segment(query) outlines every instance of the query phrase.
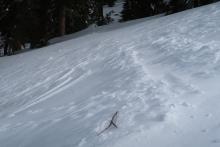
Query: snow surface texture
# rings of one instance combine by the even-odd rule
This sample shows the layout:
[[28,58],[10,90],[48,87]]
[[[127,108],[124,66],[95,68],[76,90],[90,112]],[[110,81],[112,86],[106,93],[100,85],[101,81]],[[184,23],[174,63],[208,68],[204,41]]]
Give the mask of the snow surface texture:
[[[219,90],[220,74],[220,2],[208,6],[148,21],[109,31],[95,32],[62,43],[58,43],[41,49],[12,56],[0,58],[0,147],[7,147],[136,147],[220,147],[220,94]],[[101,134],[97,135],[108,126],[112,116],[117,110],[119,114],[116,123],[118,128],[111,127]]]

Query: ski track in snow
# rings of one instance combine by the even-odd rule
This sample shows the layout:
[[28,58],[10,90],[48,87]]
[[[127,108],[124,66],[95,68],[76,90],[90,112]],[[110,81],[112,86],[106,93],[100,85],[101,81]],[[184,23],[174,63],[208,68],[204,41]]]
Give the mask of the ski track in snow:
[[[219,12],[220,2],[209,6],[132,25],[119,29],[107,32],[93,33],[61,43],[52,45],[41,49],[9,57],[0,58],[0,139],[1,147],[12,147],[16,146],[23,147],[59,147],[63,146],[67,147],[101,147],[105,146],[123,147],[145,146],[158,147],[165,146],[186,147],[184,146],[217,147],[220,143],[220,120],[218,116],[220,111],[215,109],[219,107],[219,93],[218,88],[220,80],[218,75],[220,71],[220,43],[219,39],[220,27]],[[120,114],[117,121],[118,129],[110,128],[98,136],[97,134],[106,128],[112,116],[117,110]]]

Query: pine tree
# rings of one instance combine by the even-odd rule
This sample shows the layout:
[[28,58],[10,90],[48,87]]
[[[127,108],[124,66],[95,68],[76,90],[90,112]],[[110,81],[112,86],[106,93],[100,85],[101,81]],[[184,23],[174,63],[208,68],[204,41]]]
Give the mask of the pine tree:
[[117,0],[105,0],[105,5],[108,5],[109,7],[113,7],[116,1]]
[[55,12],[55,18],[53,18],[57,21],[55,23],[59,26],[57,30],[59,35],[61,36],[66,34],[75,32],[85,28],[89,25],[90,6],[90,2],[91,4],[92,0],[79,0],[81,1],[73,0],[55,0],[56,9]]
[[105,23],[105,21],[103,13],[103,7],[105,3],[105,0],[95,0],[94,4],[95,2],[95,4],[93,8],[94,11],[95,21],[98,26],[104,25]]
[[171,0],[169,4],[170,9],[170,13],[174,13],[182,11],[187,9],[192,8],[194,7],[193,0]]
[[67,33],[72,33],[80,30],[88,26],[89,22],[89,5],[87,0],[76,1],[68,0],[24,0],[20,1],[16,0],[7,1],[9,0],[4,0],[0,2],[0,13],[1,11],[0,18],[0,31],[3,38],[4,42],[5,53],[8,54],[9,47],[14,49],[12,50],[18,50],[22,48],[17,46],[19,45],[14,45],[14,42],[22,42],[18,44],[24,44],[24,42],[29,42],[32,48],[40,47],[46,45],[48,40],[53,37],[63,35]]
[[122,21],[125,21],[134,19],[141,18],[154,15],[156,14],[163,13],[165,10],[165,2],[164,4],[163,0],[130,0],[126,0],[124,4],[124,8],[122,12]]
[[0,10],[1,14],[0,15],[0,26],[1,38],[3,38],[4,53],[5,55],[9,55],[13,54],[14,51],[22,49],[21,48],[21,43],[24,39],[23,34],[21,34],[20,27],[20,23],[19,18],[21,14],[21,13],[19,10],[21,6],[21,2],[20,1],[12,0],[11,1],[3,0],[2,2],[1,0]]

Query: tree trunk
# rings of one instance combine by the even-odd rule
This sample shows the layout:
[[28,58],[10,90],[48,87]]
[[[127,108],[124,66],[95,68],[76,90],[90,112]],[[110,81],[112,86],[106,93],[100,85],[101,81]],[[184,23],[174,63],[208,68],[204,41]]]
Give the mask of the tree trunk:
[[194,0],[194,7],[199,7],[201,4],[200,0]]
[[99,26],[104,24],[104,20],[103,11],[103,1],[101,0],[97,3],[98,15],[98,24]]
[[99,10],[99,15],[100,19],[104,20],[103,11],[103,4],[101,3],[100,2],[99,6],[98,10],[99,8],[98,12]]
[[61,6],[59,14],[59,35],[61,36],[65,35],[66,31],[66,10],[65,6]]
[[6,35],[4,39],[4,55],[5,57],[8,53],[8,49],[9,45],[8,36]]
[[194,0],[194,7],[198,7],[198,0]]
[[8,44],[5,44],[4,49],[4,55],[5,57],[8,53]]

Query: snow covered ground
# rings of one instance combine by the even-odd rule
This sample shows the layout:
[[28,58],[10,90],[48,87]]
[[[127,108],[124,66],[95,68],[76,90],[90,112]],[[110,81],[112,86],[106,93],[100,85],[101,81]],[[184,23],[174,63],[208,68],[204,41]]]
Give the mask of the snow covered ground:
[[[220,84],[220,3],[211,5],[152,20],[140,22],[110,31],[95,32],[67,41],[29,52],[8,57],[0,57],[0,147],[187,147],[220,147],[220,93],[219,88]],[[98,136],[102,130],[106,128],[113,115],[117,110],[119,114],[116,123],[118,128],[111,127]]]

